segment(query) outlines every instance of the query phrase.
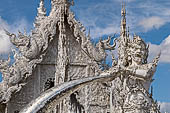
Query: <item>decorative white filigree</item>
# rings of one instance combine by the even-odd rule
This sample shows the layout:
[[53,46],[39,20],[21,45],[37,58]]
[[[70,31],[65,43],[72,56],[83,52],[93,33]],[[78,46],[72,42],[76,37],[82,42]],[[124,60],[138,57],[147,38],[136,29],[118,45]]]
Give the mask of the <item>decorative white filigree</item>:
[[[62,98],[63,100],[58,103],[59,98],[50,97],[51,101],[47,99],[47,105],[43,106],[44,112],[49,112],[57,110],[60,112],[67,112],[71,113],[76,112],[82,113],[86,112],[101,113],[99,112],[106,113],[108,112],[113,113],[142,113],[146,112],[153,113],[159,113],[159,109],[157,103],[153,100],[152,96],[149,92],[150,85],[159,60],[160,54],[150,63],[147,63],[149,46],[138,36],[134,35],[133,39],[130,39],[129,34],[129,30],[126,29],[126,11],[124,5],[122,9],[122,16],[120,37],[115,39],[111,45],[111,42],[114,37],[109,36],[106,40],[101,40],[95,45],[91,42],[90,35],[90,29],[87,37],[85,33],[85,27],[80,22],[76,20],[73,12],[71,12],[69,7],[74,4],[73,0],[51,0],[52,9],[48,17],[44,5],[44,0],[40,0],[40,4],[34,25],[35,29],[33,30],[31,35],[19,32],[18,35],[6,31],[6,33],[10,38],[11,43],[16,46],[17,50],[13,49],[13,53],[15,62],[10,65],[10,56],[8,60],[0,60],[0,71],[3,76],[3,82],[0,83],[0,105],[7,104],[10,100],[12,94],[19,92],[26,83],[27,79],[33,74],[38,64],[42,63],[43,59],[47,55],[50,44],[55,38],[57,51],[53,50],[56,56],[56,61],[52,65],[55,75],[49,84],[47,81],[45,88],[49,89],[51,83],[54,85],[58,85],[63,89],[66,84],[75,79],[81,80],[74,83],[80,83],[76,86],[82,85],[80,81],[85,77],[90,77],[86,79],[91,81],[92,76],[98,76],[104,74],[114,75],[112,83],[108,81],[98,81],[101,83],[95,83],[78,90],[72,90],[75,88],[67,85],[68,89],[63,91],[59,96],[71,94],[70,98]],[[118,42],[118,59],[116,59],[112,53],[112,67],[106,69],[104,66],[107,55],[105,50],[114,50]],[[80,47],[75,49],[73,46]],[[75,85],[70,82],[71,85]],[[56,93],[52,91],[55,95]]]

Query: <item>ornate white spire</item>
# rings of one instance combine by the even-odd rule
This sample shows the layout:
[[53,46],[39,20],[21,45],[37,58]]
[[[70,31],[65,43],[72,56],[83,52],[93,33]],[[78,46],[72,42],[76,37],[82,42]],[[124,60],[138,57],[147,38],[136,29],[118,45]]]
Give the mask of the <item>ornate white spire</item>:
[[35,28],[36,27],[40,26],[41,21],[40,23],[40,21],[46,17],[46,10],[44,6],[44,0],[40,0],[40,3],[38,8],[37,9],[37,15],[36,19],[34,23]]
[[40,4],[38,9],[37,7],[38,12],[37,17],[42,17],[46,16],[46,10],[44,6],[44,0],[40,0]]
[[128,43],[128,39],[126,27],[126,14],[125,3],[123,4],[122,2],[121,17],[121,25],[120,36],[119,41],[118,54],[119,58],[118,63],[118,65],[127,66],[127,55],[128,57],[127,53],[127,49],[126,51]]
[[122,4],[121,17],[122,15],[121,24],[121,31],[120,35],[125,36],[127,35],[126,24],[126,13],[125,4],[126,3]]

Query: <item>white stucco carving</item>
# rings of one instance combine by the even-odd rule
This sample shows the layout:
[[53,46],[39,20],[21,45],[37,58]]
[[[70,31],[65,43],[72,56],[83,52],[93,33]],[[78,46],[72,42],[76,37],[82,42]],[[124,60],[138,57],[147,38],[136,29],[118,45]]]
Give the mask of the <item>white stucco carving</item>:
[[[73,0],[70,1],[66,0],[51,0],[51,11],[49,15],[46,15],[46,10],[44,6],[44,0],[40,0],[40,5],[37,10],[38,12],[34,24],[34,29],[31,35],[19,32],[18,35],[11,33],[6,30],[6,33],[10,38],[11,43],[18,49],[13,51],[15,61],[11,66],[10,61],[10,56],[8,60],[0,60],[0,71],[3,75],[3,80],[0,84],[0,105],[8,105],[13,95],[20,95],[21,98],[19,103],[21,107],[19,110],[24,107],[30,102],[30,99],[38,98],[37,102],[46,102],[42,106],[41,103],[35,103],[29,104],[24,110],[37,112],[41,109],[48,113],[54,111],[58,113],[66,112],[71,113],[77,112],[78,113],[124,113],[159,113],[159,107],[152,97],[152,94],[149,93],[149,89],[159,60],[160,54],[153,59],[153,61],[149,63],[147,62],[149,46],[143,41],[141,37],[134,35],[132,40],[129,37],[129,32],[126,27],[126,10],[124,4],[121,13],[122,18],[121,21],[121,28],[120,37],[117,38],[109,36],[106,40],[100,40],[95,46],[90,40],[90,30],[87,37],[85,33],[85,27],[80,22],[75,19],[74,13],[70,10],[70,6],[74,4]],[[107,55],[105,50],[115,50],[116,45],[118,45],[118,60],[112,52],[112,66],[106,69],[105,66],[105,62]],[[44,91],[53,86],[49,86],[49,83],[53,83],[54,86],[61,88],[61,93],[49,90],[49,93],[44,93],[44,96],[38,96]],[[93,82],[89,85],[84,85],[84,80],[89,81],[101,78],[102,78],[103,73],[107,79],[107,76],[113,80]],[[62,100],[56,97],[59,93]],[[28,99],[22,95],[27,94],[29,99]],[[29,86],[35,86],[29,91]],[[85,86],[82,88],[74,88],[79,86]],[[68,83],[73,86],[72,87],[68,87]],[[13,98],[14,103],[18,99]],[[110,44],[113,39],[114,38],[113,44]],[[34,109],[30,108],[33,104]],[[32,77],[31,82],[28,80]],[[62,97],[63,95],[68,95],[67,96]],[[21,100],[27,101],[25,103]],[[75,83],[74,80],[78,80]],[[23,92],[25,88],[26,92]]]

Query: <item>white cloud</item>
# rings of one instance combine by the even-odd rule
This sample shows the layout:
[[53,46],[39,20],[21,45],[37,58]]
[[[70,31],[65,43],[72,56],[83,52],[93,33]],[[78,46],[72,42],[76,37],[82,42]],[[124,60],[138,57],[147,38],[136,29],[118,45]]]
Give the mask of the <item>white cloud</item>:
[[150,42],[149,55],[149,61],[150,61],[157,55],[159,55],[157,54],[161,51],[160,63],[161,62],[166,63],[170,63],[170,34],[165,40],[164,39],[160,45],[152,44]]
[[166,113],[164,112],[169,113],[170,113],[170,103],[162,102],[158,102],[159,106],[160,104],[160,109],[161,113]]
[[[170,0],[169,2],[168,0],[163,2],[153,0],[149,0],[147,1],[139,2],[139,4],[135,7],[138,13],[139,14],[135,13],[134,15],[138,21],[137,22],[138,27],[139,25],[138,29],[139,27],[138,31],[146,32],[150,30],[155,29],[155,28],[158,29],[164,25],[170,22],[169,17],[170,19],[170,7],[167,5],[170,4]],[[134,13],[133,10],[132,13]],[[132,9],[134,9],[133,7]]]
[[166,23],[166,21],[160,17],[152,16],[153,17],[146,18],[139,22],[139,25],[143,27],[145,32],[146,32],[154,28],[158,29]]
[[11,45],[10,41],[8,37],[2,29],[0,29],[0,54],[8,54],[10,51]]
[[30,26],[26,20],[24,19],[23,19],[16,21],[11,25],[10,25],[4,20],[0,17],[0,55],[8,54],[12,51],[11,50],[12,45],[9,38],[6,34],[4,30],[5,29],[13,33],[17,33],[18,30],[22,31],[25,29],[23,28],[28,28],[28,26]]
[[10,52],[11,44],[8,36],[5,34],[4,29],[9,29],[9,25],[1,18],[0,19],[0,54],[8,54]]
[[161,43],[160,47],[161,45],[161,50],[162,54],[161,59],[162,62],[169,62],[170,64],[170,35]]
[[120,30],[118,29],[115,27],[115,28],[112,26],[108,26],[107,28],[103,29],[99,27],[97,27],[91,30],[92,31],[92,35],[90,36],[95,37],[97,37],[98,38],[104,35],[110,35],[118,32]]
[[[149,56],[148,61],[150,62],[158,55],[161,50],[161,49],[160,45],[153,44],[149,43]],[[162,53],[161,56],[162,58]]]

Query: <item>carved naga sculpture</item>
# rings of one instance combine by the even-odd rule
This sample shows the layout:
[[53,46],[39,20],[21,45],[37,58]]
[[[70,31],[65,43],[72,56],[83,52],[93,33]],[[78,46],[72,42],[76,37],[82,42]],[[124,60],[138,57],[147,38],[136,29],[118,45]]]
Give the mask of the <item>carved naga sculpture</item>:
[[34,59],[38,56],[40,51],[39,52],[39,47],[35,39],[25,35],[20,32],[18,33],[18,37],[14,34],[10,33],[6,30],[5,30],[7,35],[10,37],[10,40],[12,44],[16,46],[24,57],[28,59]]
[[107,56],[106,52],[104,51],[107,50],[114,50],[116,46],[116,38],[114,41],[113,45],[110,45],[111,39],[113,39],[109,36],[106,40],[99,40],[99,41],[96,45],[96,47],[92,44],[89,38],[87,40],[83,45],[83,48],[85,48],[89,56],[96,61],[99,62],[105,61],[105,60]]

